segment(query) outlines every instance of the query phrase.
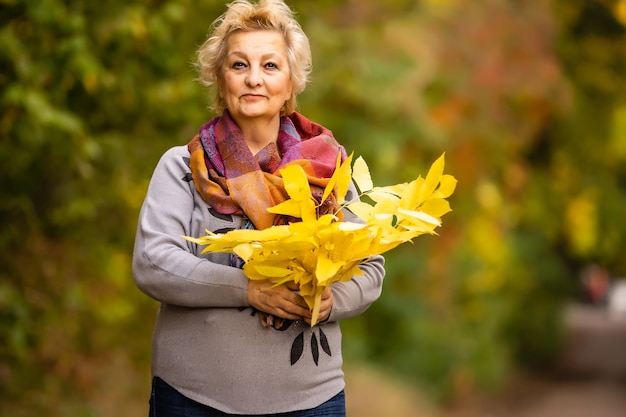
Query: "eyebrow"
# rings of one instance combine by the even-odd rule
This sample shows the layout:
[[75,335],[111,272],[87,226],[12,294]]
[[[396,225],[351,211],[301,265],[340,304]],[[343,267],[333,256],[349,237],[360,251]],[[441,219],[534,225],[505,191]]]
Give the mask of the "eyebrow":
[[[275,52],[270,52],[262,55],[261,58],[264,59],[276,57],[282,57],[281,53]],[[236,50],[229,52],[227,56],[229,57],[234,55],[237,56],[247,57],[249,55],[244,52]]]

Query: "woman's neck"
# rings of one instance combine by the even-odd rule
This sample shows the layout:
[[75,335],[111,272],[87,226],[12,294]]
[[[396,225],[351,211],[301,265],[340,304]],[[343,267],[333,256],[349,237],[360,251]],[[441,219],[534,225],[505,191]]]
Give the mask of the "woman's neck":
[[280,117],[278,116],[270,120],[257,118],[249,119],[238,122],[238,125],[245,140],[250,150],[253,154],[257,153],[271,142],[276,142],[280,126]]

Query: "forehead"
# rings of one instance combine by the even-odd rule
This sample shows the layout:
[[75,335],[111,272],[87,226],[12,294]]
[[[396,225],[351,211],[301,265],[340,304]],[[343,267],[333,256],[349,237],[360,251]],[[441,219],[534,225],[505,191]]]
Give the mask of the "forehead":
[[284,37],[280,32],[271,30],[259,30],[257,31],[239,31],[230,35],[228,39],[228,54],[263,55],[271,54],[282,55],[286,55],[286,43]]

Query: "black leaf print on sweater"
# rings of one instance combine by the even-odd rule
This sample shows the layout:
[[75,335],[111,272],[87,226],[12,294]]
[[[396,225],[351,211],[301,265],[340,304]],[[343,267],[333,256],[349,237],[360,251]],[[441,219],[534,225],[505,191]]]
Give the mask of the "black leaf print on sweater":
[[231,215],[225,214],[220,213],[213,209],[214,208],[209,207],[208,209],[211,215],[219,219],[226,221],[233,222],[233,218]]
[[[183,176],[182,180],[186,182],[190,182],[193,181],[192,173],[190,171]],[[182,158],[184,162],[187,167],[190,167],[190,158],[186,157],[182,157]]]
[[224,234],[230,231],[232,231],[236,229],[234,228],[230,227],[232,228],[224,228],[218,229],[214,231],[213,232],[213,233],[218,234]]
[[320,326],[319,330],[320,332],[320,344],[322,348],[322,349],[328,356],[332,356],[329,343],[327,337]]
[[[320,346],[323,352],[332,357],[332,355],[328,339],[321,327],[316,327],[319,331],[319,340],[313,328],[311,331],[311,336],[310,340],[311,348],[312,358],[316,366],[318,366],[320,358]],[[297,335],[292,344],[290,356],[292,366],[302,357],[304,350],[304,335],[305,331],[303,331]]]
[[299,360],[302,355],[304,347],[304,330],[295,338],[292,344],[291,349],[291,364],[292,366]]
[[311,347],[313,359],[316,366],[318,365],[319,361],[319,350],[318,345],[317,338],[314,332],[312,332],[311,337]]

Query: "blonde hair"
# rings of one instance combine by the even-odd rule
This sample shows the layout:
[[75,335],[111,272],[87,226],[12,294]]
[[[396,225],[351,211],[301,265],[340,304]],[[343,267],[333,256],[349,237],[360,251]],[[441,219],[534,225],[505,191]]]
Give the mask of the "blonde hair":
[[236,0],[227,5],[227,11],[213,22],[211,35],[200,47],[197,54],[197,64],[199,71],[199,80],[201,84],[216,89],[211,107],[214,111],[220,114],[226,109],[226,102],[220,97],[219,90],[222,86],[222,68],[228,52],[228,39],[231,34],[242,31],[246,32],[258,30],[275,30],[282,34],[285,40],[287,49],[287,58],[290,70],[292,86],[292,94],[280,113],[287,116],[296,110],[296,96],[305,89],[311,69],[312,62],[310,46],[308,38],[295,18],[291,9],[281,0],[261,0],[256,4],[246,0]]

